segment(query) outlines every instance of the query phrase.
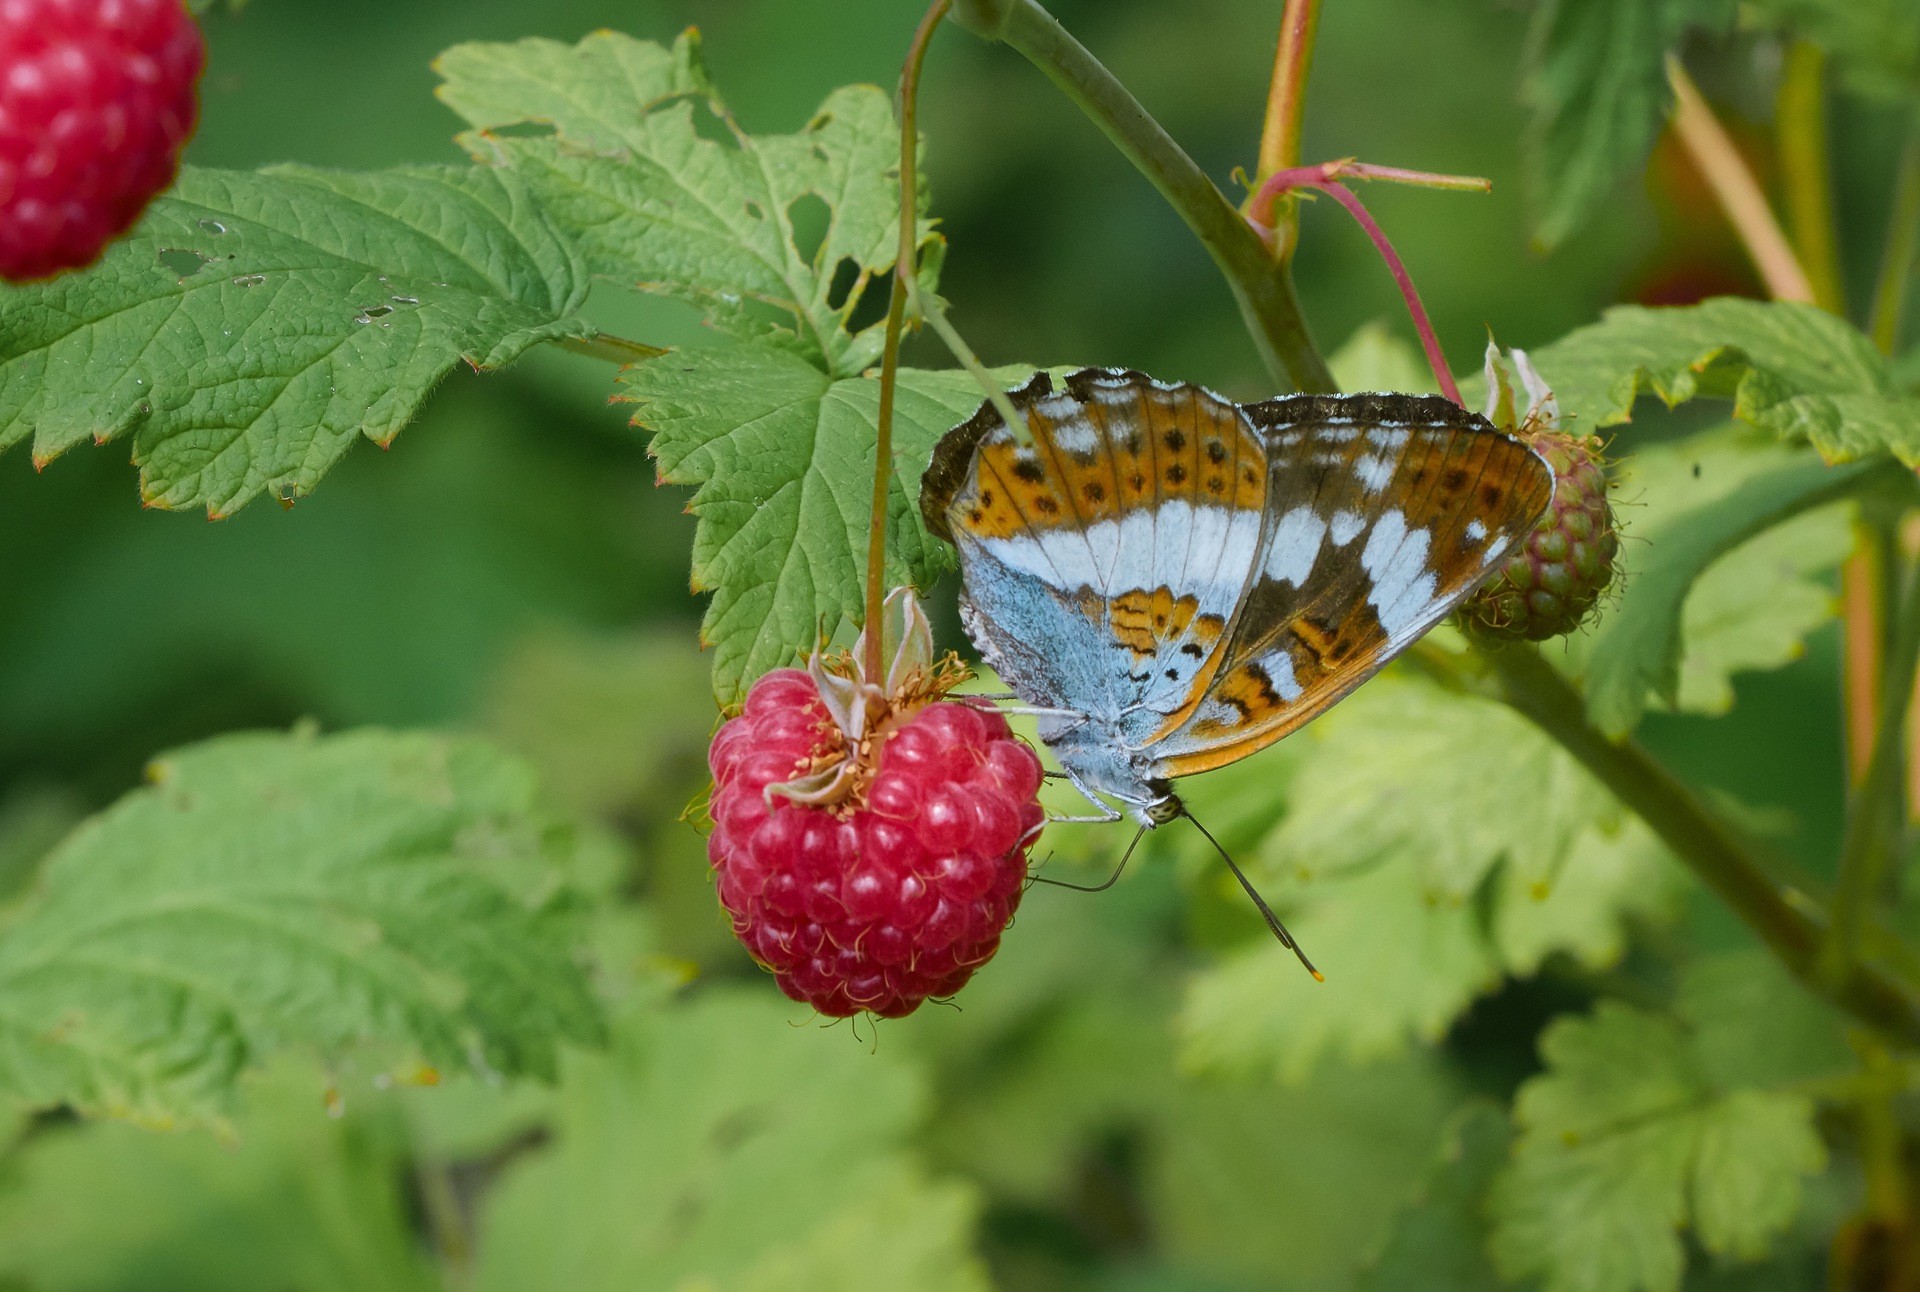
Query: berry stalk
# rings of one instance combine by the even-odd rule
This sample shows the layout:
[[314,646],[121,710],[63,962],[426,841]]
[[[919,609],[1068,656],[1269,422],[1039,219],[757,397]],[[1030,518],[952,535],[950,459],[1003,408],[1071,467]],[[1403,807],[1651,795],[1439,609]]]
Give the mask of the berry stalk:
[[949,10],[951,0],[934,0],[917,26],[901,75],[898,112],[901,127],[900,188],[900,228],[885,331],[876,428],[876,453],[869,525],[865,594],[866,658],[863,662],[870,678],[883,675],[883,656],[880,627],[885,596],[885,551],[892,434],[900,342],[913,273],[916,237],[917,94],[921,70],[933,32]]

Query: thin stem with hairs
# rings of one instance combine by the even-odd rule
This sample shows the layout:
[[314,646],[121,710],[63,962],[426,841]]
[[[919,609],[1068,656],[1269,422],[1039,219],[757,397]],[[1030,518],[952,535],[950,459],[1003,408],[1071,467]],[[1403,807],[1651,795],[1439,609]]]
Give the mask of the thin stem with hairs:
[[888,496],[891,478],[892,428],[898,372],[898,360],[906,306],[913,289],[917,235],[917,98],[920,75],[933,33],[948,11],[952,0],[934,0],[917,26],[902,71],[899,93],[900,147],[899,175],[900,195],[899,236],[886,320],[876,422],[874,477],[870,511],[865,592],[865,675],[871,680],[884,677],[883,617]]

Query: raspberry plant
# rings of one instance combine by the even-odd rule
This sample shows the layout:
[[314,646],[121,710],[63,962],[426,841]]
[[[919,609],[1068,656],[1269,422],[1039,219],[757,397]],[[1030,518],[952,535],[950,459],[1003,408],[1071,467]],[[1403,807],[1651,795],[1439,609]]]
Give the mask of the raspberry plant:
[[[1920,230],[1920,146],[1854,129],[1867,118],[1905,129],[1920,96],[1920,23],[1895,2],[1650,0],[1534,8],[1520,87],[1532,233],[1544,249],[1615,237],[1655,144],[1707,177],[1672,203],[1738,257],[1749,295],[1618,305],[1569,330],[1488,318],[1509,356],[1457,383],[1441,344],[1479,300],[1429,320],[1412,281],[1473,287],[1500,234],[1479,196],[1380,187],[1485,188],[1399,156],[1309,162],[1300,145],[1310,63],[1319,134],[1348,139],[1338,104],[1379,105],[1386,48],[1354,45],[1352,8],[1282,0],[1270,97],[1237,107],[1248,168],[1236,201],[1037,0],[953,0],[890,29],[876,78],[906,55],[904,91],[808,83],[811,117],[776,111],[743,64],[716,78],[695,30],[459,43],[434,62],[460,148],[384,169],[185,166],[128,230],[189,129],[199,39],[173,4],[24,1],[0,12],[0,63],[26,68],[48,33],[76,23],[68,99],[3,99],[0,271],[44,279],[0,290],[0,443],[46,476],[0,481],[0,729],[0,817],[0,1101],[12,1130],[0,1203],[0,1282],[47,1287],[1426,1287],[1653,1292],[1728,1286],[1904,1288],[1920,1269],[1910,691],[1920,657],[1920,560],[1910,536],[1920,419],[1905,309]],[[1028,872],[1093,880],[1125,841],[1087,826],[1040,826],[1035,748],[922,646],[888,667],[880,596],[911,587],[942,624],[952,552],[921,523],[917,484],[938,436],[1040,364],[1127,363],[1121,320],[1145,320],[1163,378],[1213,344],[1173,347],[1169,283],[1210,292],[1209,259],[1240,311],[1230,391],[1434,388],[1538,436],[1561,479],[1554,512],[1465,616],[1296,738],[1180,789],[1279,907],[1328,977],[1310,984],[1237,902],[1205,841],[1168,827],[1104,897],[1025,890]],[[566,590],[597,560],[618,573],[598,623],[682,599],[625,481],[642,448],[687,510],[702,626],[590,639],[526,621],[584,617]],[[265,494],[284,504],[218,526],[255,564],[187,559],[123,498],[82,524],[45,501],[123,440],[147,507],[227,518]],[[1122,201],[1073,169],[1100,146],[1040,111],[1053,82],[1113,142],[1200,246],[1131,246],[1121,275],[1102,232]],[[980,269],[979,214],[935,204],[972,169],[1036,238],[1056,208],[1103,261]],[[1299,304],[1395,297],[1340,259],[1329,200],[1357,218],[1412,311],[1412,343],[1376,323],[1326,355]],[[1152,66],[1224,100],[1245,17],[1160,6]],[[1774,801],[1729,793],[1720,753],[1755,746],[1784,782],[1845,784],[1844,819],[1791,832]],[[378,632],[353,633],[302,607],[326,591],[282,558],[300,532],[383,609]],[[232,638],[150,719],[136,688],[196,615]],[[637,436],[580,450],[555,390],[591,364]],[[1770,95],[1776,194],[1691,76],[1753,110]],[[232,17],[206,5],[209,123],[243,63]],[[820,12],[818,45],[778,50],[785,76],[863,44],[859,17]],[[1846,744],[1767,719],[1769,685],[1842,713]],[[990,149],[997,116],[1034,119],[1034,166]],[[921,61],[974,87],[965,110],[914,94]],[[207,710],[260,671],[292,698]],[[1421,5],[1392,22],[1455,36],[1473,19]],[[1444,92],[1479,103],[1488,69],[1447,65]],[[68,722],[59,678],[120,721]],[[139,550],[88,582],[53,562]],[[287,0],[257,0],[246,22],[298,21]],[[408,553],[436,542],[450,553],[423,578]],[[716,7],[716,52],[749,39]],[[517,614],[512,647],[472,622]],[[501,437],[537,423],[537,452]]]

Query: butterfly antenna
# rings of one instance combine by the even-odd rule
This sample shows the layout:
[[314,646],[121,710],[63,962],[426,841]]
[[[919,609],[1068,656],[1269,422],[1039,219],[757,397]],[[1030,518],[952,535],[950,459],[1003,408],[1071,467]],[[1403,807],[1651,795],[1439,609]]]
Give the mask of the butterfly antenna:
[[1032,876],[1034,882],[1048,884],[1081,892],[1092,893],[1104,891],[1112,887],[1122,875],[1135,849],[1145,835],[1149,827],[1142,824],[1129,844],[1112,874],[1104,881],[1096,885],[1082,885],[1060,880],[1046,878],[1037,874]]
[[1254,887],[1228,852],[1202,823],[1183,808],[1182,813],[1199,831],[1222,857],[1243,889],[1258,909],[1271,931],[1283,946],[1291,950],[1316,981],[1325,982],[1324,977],[1313,964],[1268,904]]

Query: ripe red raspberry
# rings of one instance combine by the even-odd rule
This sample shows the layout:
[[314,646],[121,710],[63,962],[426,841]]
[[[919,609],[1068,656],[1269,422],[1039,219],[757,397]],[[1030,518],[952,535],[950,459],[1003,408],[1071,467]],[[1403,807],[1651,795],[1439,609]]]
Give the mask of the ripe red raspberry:
[[1499,639],[1543,640],[1576,630],[1612,581],[1618,543],[1599,440],[1544,429],[1531,432],[1532,443],[1554,468],[1555,488],[1549,510],[1524,542],[1462,608],[1466,619],[1476,632]]
[[[955,700],[899,710],[852,750],[822,694],[815,675],[791,669],[769,673],[752,687],[742,714],[722,725],[709,751],[714,784],[709,855],[735,933],[789,996],[836,1018],[866,1011],[889,1018],[909,1014],[928,998],[952,995],[993,955],[1021,897],[1026,876],[1025,852],[1045,819],[1035,797],[1042,778],[1038,758],[995,711]],[[847,771],[838,803],[798,802],[772,787],[819,781],[823,768]]]
[[151,199],[173,181],[181,151],[197,120],[196,83],[206,57],[200,30],[179,0],[0,0],[0,277],[19,282],[90,264],[109,242],[132,226]]

